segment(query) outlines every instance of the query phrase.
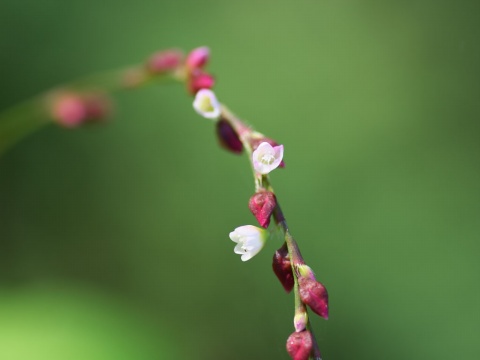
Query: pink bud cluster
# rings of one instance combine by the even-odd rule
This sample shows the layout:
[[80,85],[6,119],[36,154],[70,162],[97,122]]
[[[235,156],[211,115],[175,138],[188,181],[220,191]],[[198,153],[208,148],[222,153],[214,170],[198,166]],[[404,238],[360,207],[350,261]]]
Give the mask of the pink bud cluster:
[[90,93],[65,92],[65,93],[55,95],[50,104],[50,113],[54,120],[59,124],[67,128],[74,128],[92,122],[99,122],[105,120],[111,111],[111,102],[104,94]]
[[187,88],[190,94],[195,95],[199,90],[204,89],[210,89],[214,87],[215,81],[214,77],[210,74],[204,70],[204,68],[208,62],[210,57],[210,51],[208,47],[200,47],[191,51],[187,56],[185,63],[187,74]]

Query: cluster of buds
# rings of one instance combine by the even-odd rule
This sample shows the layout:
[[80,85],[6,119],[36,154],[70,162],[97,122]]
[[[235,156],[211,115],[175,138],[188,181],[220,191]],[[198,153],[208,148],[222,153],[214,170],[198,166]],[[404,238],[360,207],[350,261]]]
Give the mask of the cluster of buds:
[[188,55],[185,61],[185,66],[187,74],[187,88],[190,94],[195,95],[199,91],[203,89],[210,89],[214,87],[215,81],[214,77],[210,74],[204,70],[204,68],[208,61],[210,57],[210,51],[208,47],[200,47],[191,51]]
[[320,353],[313,335],[308,328],[308,315],[305,306],[308,306],[314,313],[327,320],[329,315],[328,298],[328,294],[324,285],[317,281],[311,268],[302,262],[297,264],[295,260],[291,260],[285,245],[275,253],[273,260],[273,269],[278,278],[286,291],[290,292],[295,286],[294,276],[297,281],[296,292],[297,290],[301,303],[297,307],[294,318],[294,324],[295,332],[291,334],[287,341],[286,347],[287,351],[294,360],[308,360],[312,355],[314,359],[321,359]]
[[188,92],[194,96],[200,89],[211,89],[215,82],[213,76],[204,70],[210,56],[210,52],[208,47],[200,47],[193,50],[185,56],[181,50],[175,49],[169,49],[156,52],[149,57],[143,66],[132,68],[125,72],[123,81],[124,87],[133,88],[138,87],[148,80],[157,77],[170,76],[175,79],[186,83]]
[[248,207],[261,227],[246,225],[235,228],[229,235],[230,239],[235,242],[234,253],[241,255],[241,261],[249,261],[262,250],[269,236],[268,228],[272,217],[285,234],[285,244],[274,253],[272,267],[274,272],[287,293],[294,290],[296,295],[296,307],[294,319],[294,332],[287,340],[286,347],[288,354],[295,360],[321,359],[320,353],[314,336],[309,326],[307,306],[315,313],[328,320],[328,295],[324,286],[317,281],[311,268],[305,264],[295,241],[289,234],[287,226],[268,178],[268,174],[277,168],[285,166],[283,159],[284,151],[283,146],[246,126],[223,107],[212,90],[213,78],[201,70],[208,59],[208,48],[199,48],[194,50],[187,56],[186,65],[188,72],[187,85],[191,93],[195,95],[193,106],[196,112],[205,118],[214,120],[221,146],[234,153],[241,153],[245,146],[251,155],[250,159],[255,177],[256,192],[249,198]]
[[99,122],[104,121],[111,112],[112,107],[111,102],[105,94],[95,93],[65,92],[53,95],[49,103],[51,117],[60,125],[67,128],[75,128],[88,123]]

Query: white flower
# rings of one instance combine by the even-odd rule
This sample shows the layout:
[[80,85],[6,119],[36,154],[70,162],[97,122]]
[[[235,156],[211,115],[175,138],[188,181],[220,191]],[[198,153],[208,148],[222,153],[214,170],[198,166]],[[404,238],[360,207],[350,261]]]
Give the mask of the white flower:
[[195,111],[202,116],[209,119],[217,119],[220,115],[221,110],[220,108],[220,104],[215,95],[214,92],[208,89],[200,89],[196,94],[193,104]]
[[253,153],[253,164],[255,171],[261,174],[267,174],[278,167],[282,161],[283,157],[283,145],[272,147],[268,142],[262,142],[258,147]]
[[263,247],[266,241],[269,233],[265,230],[251,225],[246,225],[237,228],[229,234],[231,240],[237,243],[233,251],[237,254],[241,254],[241,260],[246,261],[250,259],[257,254],[258,254]]

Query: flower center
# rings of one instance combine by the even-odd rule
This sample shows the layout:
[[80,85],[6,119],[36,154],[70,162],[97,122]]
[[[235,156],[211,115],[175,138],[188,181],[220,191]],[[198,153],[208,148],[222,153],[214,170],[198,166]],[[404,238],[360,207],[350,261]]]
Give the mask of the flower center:
[[261,162],[266,165],[270,165],[274,162],[275,158],[274,155],[270,154],[264,154],[261,158]]
[[213,112],[214,110],[214,108],[211,102],[211,100],[208,96],[204,96],[200,101],[199,106],[200,109],[205,112]]

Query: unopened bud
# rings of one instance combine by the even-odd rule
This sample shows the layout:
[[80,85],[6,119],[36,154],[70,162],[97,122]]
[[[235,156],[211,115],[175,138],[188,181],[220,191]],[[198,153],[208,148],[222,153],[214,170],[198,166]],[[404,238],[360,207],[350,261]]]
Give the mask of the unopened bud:
[[243,151],[243,145],[237,133],[232,127],[229,122],[221,118],[216,125],[216,131],[220,145],[226,149],[238,154]]
[[296,330],[296,332],[299,332],[304,331],[308,323],[308,316],[306,312],[303,311],[297,312],[294,317],[294,326]]
[[182,63],[183,58],[183,54],[180,50],[174,49],[169,50],[161,51],[154,54],[150,57],[147,63],[147,69],[152,73],[157,74],[172,71],[178,68]]
[[208,47],[200,47],[191,51],[188,55],[186,60],[186,64],[188,68],[193,69],[201,68],[208,62],[210,55],[210,51]]
[[293,289],[294,285],[294,279],[292,270],[291,263],[286,245],[285,244],[274,253],[272,267],[275,274],[284,288],[287,293],[288,293]]
[[258,221],[261,226],[265,228],[268,228],[270,221],[271,216],[277,204],[275,195],[269,191],[259,191],[250,198],[249,203],[249,208]]
[[52,101],[51,110],[52,117],[61,125],[68,128],[73,128],[81,125],[87,122],[99,121],[105,119],[110,112],[111,106],[109,99],[100,94],[87,94],[65,93],[56,96]]
[[325,319],[328,319],[328,294],[326,288],[320,283],[318,281],[303,277],[299,277],[298,280],[300,297],[302,301],[309,306],[312,310],[314,312]]
[[313,341],[311,333],[307,330],[292,333],[287,340],[286,347],[287,351],[293,360],[308,360],[313,346]]
[[195,95],[199,90],[204,89],[212,89],[215,83],[215,80],[213,76],[207,73],[206,73],[199,70],[198,71],[194,71],[188,81],[188,90],[190,94]]

